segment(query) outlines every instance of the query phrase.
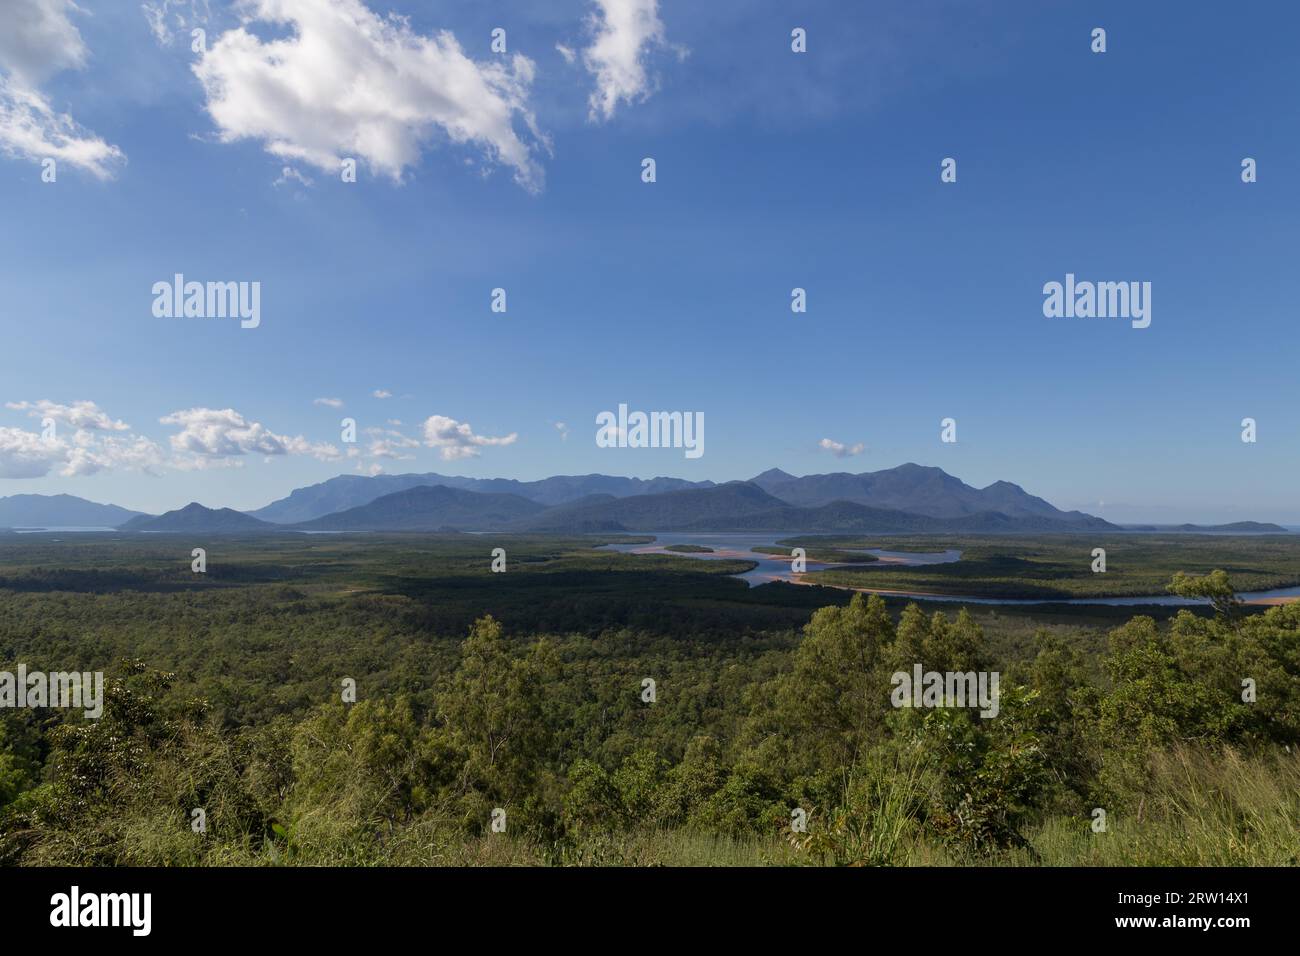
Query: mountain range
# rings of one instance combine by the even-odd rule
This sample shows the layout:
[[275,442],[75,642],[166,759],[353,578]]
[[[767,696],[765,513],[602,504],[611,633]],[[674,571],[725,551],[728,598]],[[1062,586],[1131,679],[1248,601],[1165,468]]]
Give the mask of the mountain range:
[[256,518],[280,524],[303,522],[367,504],[385,495],[421,486],[442,486],[474,492],[515,495],[545,506],[559,505],[597,494],[621,497],[713,486],[713,481],[693,482],[681,479],[660,477],[648,480],[594,474],[582,476],[555,476],[537,481],[525,482],[509,479],[478,479],[427,473],[419,474],[363,476],[342,475],[318,484],[294,490],[288,496],[249,513]]
[[[646,480],[605,475],[559,476],[528,482],[421,474],[367,476],[345,475],[303,488],[252,512],[207,508],[197,502],[156,517],[68,496],[19,495],[0,499],[0,527],[111,526],[123,531],[233,533],[268,531],[496,531],[566,533],[701,531],[915,533],[1037,533],[1121,530],[1115,524],[1079,511],[1065,511],[1005,480],[977,489],[938,468],[911,464],[863,474],[837,473],[797,477],[775,468],[747,480],[719,484],[664,477]],[[1239,530],[1285,532],[1278,525],[1244,522],[1224,527],[1180,526],[1179,531]]]
[[67,527],[116,527],[141,513],[109,504],[100,504],[66,494],[53,495],[19,494],[0,499],[0,527],[20,528]]

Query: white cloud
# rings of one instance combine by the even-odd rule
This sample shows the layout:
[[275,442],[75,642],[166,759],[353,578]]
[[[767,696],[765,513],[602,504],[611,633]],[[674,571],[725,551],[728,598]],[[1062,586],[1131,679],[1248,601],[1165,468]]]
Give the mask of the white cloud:
[[313,404],[317,406],[324,406],[337,409],[342,408],[344,404],[342,400],[337,398],[318,398],[313,400]]
[[83,68],[89,55],[77,27],[70,21],[69,12],[80,11],[70,0],[5,0],[4,27],[0,32],[0,150],[11,156],[35,160],[50,158],[85,170],[100,179],[110,178],[115,167],[125,159],[123,152],[79,125],[69,114],[58,112],[40,89],[41,82],[64,70]]
[[30,418],[48,418],[74,428],[101,431],[127,431],[130,426],[119,420],[114,420],[104,412],[92,401],[76,401],[69,404],[61,404],[45,400],[33,402],[24,401],[6,403],[6,408],[28,412]]
[[558,430],[563,441],[567,441],[569,434],[569,426],[563,422],[555,422],[554,427]]
[[0,478],[29,478],[42,477],[54,471],[65,477],[88,475],[103,470],[119,468],[152,471],[163,463],[164,453],[152,440],[135,434],[120,434],[129,431],[130,426],[101,410],[95,402],[86,400],[63,403],[41,400],[5,403],[7,408],[27,413],[28,417],[52,421],[55,427],[34,432],[16,428],[0,428]]
[[141,436],[106,437],[89,430],[79,430],[70,438],[61,437],[47,438],[38,433],[14,428],[0,427],[0,478],[15,479],[44,477],[54,471],[65,477],[82,476],[113,468],[122,468],[150,471],[162,463],[163,453],[154,442]]
[[55,467],[66,460],[67,448],[63,443],[44,440],[39,434],[15,428],[0,427],[0,478],[15,479],[43,477]]
[[[233,409],[192,408],[159,418],[160,424],[177,426],[181,430],[170,437],[171,455],[150,438],[129,432],[129,426],[105,413],[92,400],[62,404],[44,400],[6,403],[6,408],[26,412],[31,418],[52,419],[59,427],[38,432],[0,426],[0,478],[38,478],[56,471],[64,477],[83,476],[106,470],[123,469],[153,473],[163,467],[187,470],[240,466],[243,455],[284,456],[308,456],[324,461],[337,461],[345,457],[334,445],[275,433],[260,423],[247,420]],[[407,439],[410,446],[418,447],[418,441]]]
[[377,399],[386,399],[391,398],[393,393],[384,389],[376,389],[370,394]]
[[423,430],[426,445],[440,450],[441,457],[445,460],[454,460],[479,456],[479,448],[491,446],[504,446],[512,444],[517,440],[517,432],[501,437],[487,437],[474,434],[471,426],[440,415],[430,416],[424,423]]
[[234,458],[248,454],[259,454],[267,456],[308,455],[324,461],[337,460],[342,456],[336,447],[327,443],[313,443],[300,436],[293,437],[277,434],[258,422],[250,422],[233,409],[194,408],[175,412],[158,419],[162,424],[179,426],[181,430],[169,438],[173,452],[188,458],[177,465],[181,467],[203,467],[215,460]]
[[[654,82],[646,67],[645,58],[649,48],[666,45],[664,25],[658,14],[658,0],[594,0],[597,9],[590,14],[587,23],[592,36],[592,43],[582,51],[583,65],[595,77],[596,87],[589,97],[590,119],[610,120],[620,102],[632,103],[650,96]],[[571,53],[560,47],[560,52],[568,59]]]
[[[68,477],[92,474],[102,470],[125,469],[154,473],[159,466],[165,464],[163,451],[155,442],[142,436],[133,435],[122,438],[107,437],[83,444],[77,443],[70,449],[61,474]],[[80,432],[77,437],[86,436],[87,432]]]
[[830,451],[835,457],[842,458],[859,455],[865,450],[865,444],[859,442],[850,446],[833,440],[829,438],[822,438],[819,443],[819,447],[824,450]]
[[577,54],[575,50],[568,46],[557,42],[555,48],[570,66],[576,64]]
[[[527,103],[536,67],[526,56],[477,62],[466,56],[451,31],[422,37],[400,16],[379,17],[359,0],[251,0],[243,6],[244,24],[217,37],[193,69],[205,90],[206,106],[222,141],[260,140],[267,151],[284,160],[297,160],[336,174],[344,157],[363,158],[373,170],[398,182],[432,139],[441,134],[455,144],[476,146],[488,160],[513,169],[515,180],[529,190],[540,190],[544,178],[534,151],[549,148]],[[249,29],[254,26],[289,27],[289,35],[263,41]]]

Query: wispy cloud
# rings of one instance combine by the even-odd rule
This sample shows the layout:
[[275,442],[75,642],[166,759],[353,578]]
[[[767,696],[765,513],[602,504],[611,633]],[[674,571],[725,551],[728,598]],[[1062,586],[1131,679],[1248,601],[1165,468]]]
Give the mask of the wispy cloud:
[[273,181],[272,185],[277,187],[285,185],[290,185],[296,182],[302,186],[309,187],[313,185],[313,180],[291,166],[283,166],[280,177]]
[[178,32],[187,32],[196,27],[205,27],[211,19],[211,12],[208,0],[146,0],[141,6],[142,11],[157,42],[163,46],[170,46],[175,40]]
[[127,431],[130,426],[124,422],[113,419],[104,412],[92,401],[85,400],[62,404],[46,400],[35,401],[7,402],[6,407],[13,410],[26,411],[30,417],[48,419],[79,429],[102,431]]
[[421,442],[393,429],[372,428],[366,430],[371,439],[367,451],[369,457],[375,459],[409,460],[415,457],[412,452],[421,447]]

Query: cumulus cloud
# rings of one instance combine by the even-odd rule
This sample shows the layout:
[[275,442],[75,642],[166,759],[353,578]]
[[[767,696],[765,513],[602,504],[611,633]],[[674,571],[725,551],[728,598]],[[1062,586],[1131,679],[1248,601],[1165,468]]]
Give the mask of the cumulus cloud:
[[[634,103],[649,96],[655,83],[646,66],[646,57],[653,47],[666,45],[664,25],[658,14],[658,0],[594,0],[596,8],[586,21],[593,40],[581,53],[583,64],[595,79],[595,88],[589,98],[591,120],[610,120],[621,102]],[[561,54],[570,60],[572,52],[560,47]]]
[[824,450],[830,451],[835,457],[842,458],[859,455],[865,450],[865,444],[860,442],[850,446],[833,440],[829,438],[822,438],[819,443],[819,447]]
[[76,401],[69,404],[61,404],[46,400],[35,401],[7,402],[6,408],[27,412],[33,418],[49,419],[79,429],[98,431],[127,431],[130,426],[119,420],[114,420],[104,412],[92,401]]
[[342,408],[344,404],[342,399],[325,397],[323,398],[317,398],[313,400],[313,404],[317,406],[323,406],[337,409]]
[[133,435],[122,437],[103,437],[84,442],[78,440],[89,433],[79,432],[69,450],[61,474],[66,477],[89,475],[104,470],[125,469],[156,473],[158,468],[166,463],[163,450],[153,441],[143,436]]
[[479,456],[482,447],[511,445],[517,440],[518,434],[514,433],[501,437],[491,437],[476,435],[469,424],[458,422],[446,416],[436,415],[430,417],[424,422],[423,431],[426,446],[439,449],[441,457],[445,460],[455,460]]
[[20,429],[0,427],[0,478],[15,479],[43,477],[66,459],[66,445],[42,439],[39,434]]
[[566,422],[555,422],[554,426],[560,434],[562,440],[567,441],[570,429]]
[[92,430],[79,430],[69,437],[60,436],[48,437],[39,433],[8,427],[0,427],[0,478],[11,479],[40,478],[55,472],[64,477],[78,477],[113,468],[122,468],[151,471],[163,461],[162,451],[154,442],[141,436],[105,436]]
[[[160,423],[180,428],[170,439],[170,453],[150,438],[130,432],[130,426],[104,412],[92,401],[61,403],[45,400],[9,402],[4,406],[56,424],[39,432],[0,426],[0,478],[40,478],[56,472],[66,478],[119,469],[156,473],[163,468],[189,470],[239,466],[244,455],[309,456],[324,461],[340,461],[344,456],[334,445],[276,433],[257,421],[249,421],[233,409],[194,408],[175,412],[160,419]],[[418,447],[419,441],[407,439],[408,446]]]
[[164,462],[164,454],[157,444],[145,437],[128,433],[130,426],[106,413],[94,401],[84,400],[67,403],[40,400],[5,403],[5,407],[53,425],[38,432],[9,427],[0,428],[0,478],[40,478],[55,472],[64,477],[84,476],[108,469],[128,469],[152,472]]
[[[363,158],[373,170],[398,182],[432,140],[441,135],[455,144],[474,147],[489,161],[512,169],[516,182],[533,192],[540,189],[544,178],[535,152],[549,148],[527,103],[536,66],[522,54],[481,62],[470,59],[449,30],[426,36],[413,31],[407,19],[392,14],[382,19],[359,0],[250,0],[243,6],[244,24],[220,35],[193,68],[205,91],[207,109],[222,141],[259,140],[270,154],[337,174],[343,158]],[[252,30],[269,26],[289,35],[263,41]]]
[[376,389],[370,394],[377,399],[387,399],[392,397],[393,392],[383,389]]
[[313,443],[301,436],[287,436],[274,433],[259,422],[249,421],[233,409],[213,409],[200,407],[174,412],[159,419],[160,423],[179,427],[180,431],[170,437],[170,444],[174,452],[184,457],[175,464],[181,467],[206,467],[214,463],[250,454],[259,454],[267,456],[306,455],[325,461],[336,460],[343,457],[336,447],[327,443]]
[[57,111],[39,85],[56,73],[84,67],[89,55],[80,33],[68,15],[79,9],[69,0],[5,0],[4,27],[0,31],[0,150],[10,156],[34,160],[52,159],[83,169],[104,180],[125,157],[120,150],[81,126],[68,114]]

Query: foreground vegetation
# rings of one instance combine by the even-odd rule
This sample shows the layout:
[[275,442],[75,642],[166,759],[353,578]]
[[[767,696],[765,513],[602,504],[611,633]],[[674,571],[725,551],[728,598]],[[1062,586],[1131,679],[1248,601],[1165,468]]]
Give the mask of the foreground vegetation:
[[[104,717],[97,721],[61,711],[0,710],[0,861],[9,864],[414,864],[1297,865],[1300,853],[1300,604],[1250,612],[1225,599],[1223,578],[1183,579],[1178,587],[1216,599],[1216,607],[1130,618],[1127,609],[945,612],[818,588],[776,585],[753,589],[725,576],[736,562],[592,552],[589,541],[452,535],[225,540],[210,547],[207,575],[190,572],[188,543],[104,539],[0,541],[0,669],[111,669]],[[921,665],[925,671],[999,671],[999,716],[982,720],[974,709],[892,707],[891,674]],[[490,572],[490,548],[504,544],[509,571]],[[356,702],[342,700],[345,680],[356,681]]]

